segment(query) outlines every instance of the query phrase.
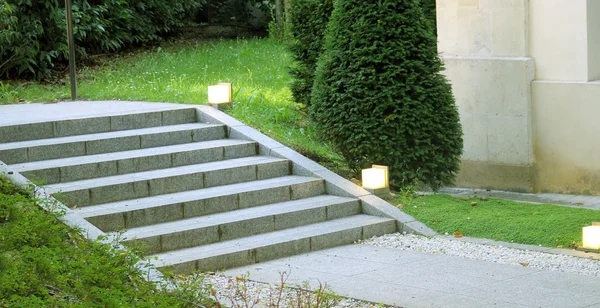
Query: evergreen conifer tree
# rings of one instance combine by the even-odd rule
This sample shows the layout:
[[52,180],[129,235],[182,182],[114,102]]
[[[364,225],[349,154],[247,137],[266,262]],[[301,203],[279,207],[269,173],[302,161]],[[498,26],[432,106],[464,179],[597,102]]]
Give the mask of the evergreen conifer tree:
[[325,38],[324,51],[319,60],[311,96],[310,115],[320,132],[337,146],[350,164],[357,169],[373,163],[389,165],[392,184],[399,185],[421,181],[435,189],[452,182],[458,169],[463,146],[461,125],[450,85],[442,73],[443,64],[437,53],[436,38],[421,9],[419,0],[336,0]]

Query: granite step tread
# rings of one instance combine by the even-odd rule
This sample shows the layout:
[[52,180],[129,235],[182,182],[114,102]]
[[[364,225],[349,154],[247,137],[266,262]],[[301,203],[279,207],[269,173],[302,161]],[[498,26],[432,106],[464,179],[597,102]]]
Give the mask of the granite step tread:
[[[274,246],[304,240],[309,240],[309,251],[330,247],[335,245],[318,245],[310,244],[311,240],[324,235],[336,235],[342,232],[353,230],[352,234],[361,234],[355,240],[359,240],[366,237],[362,228],[379,224],[390,224],[390,226],[395,226],[395,219],[379,217],[361,214],[347,217],[324,222],[257,235],[237,239],[157,254],[149,256],[149,260],[159,268],[163,268],[171,266],[185,266],[190,270],[203,270],[204,266],[188,264],[200,260],[207,260],[213,258],[225,258],[225,256],[234,255],[239,258],[236,254],[241,253],[254,256],[250,263],[265,261],[266,259],[259,260],[251,251],[262,248],[269,249]],[[299,252],[295,251],[288,251],[283,254],[292,255]],[[248,263],[247,260],[237,260],[237,264]],[[273,256],[281,257],[282,254],[274,254]]]
[[248,192],[256,191],[264,189],[282,187],[318,181],[322,183],[322,179],[293,175],[288,176],[227,185],[207,188],[155,196],[96,205],[73,209],[73,211],[85,218],[107,215],[151,208],[157,208],[165,205],[189,202],[198,200]]
[[190,143],[173,145],[157,147],[149,149],[142,149],[91,155],[82,156],[23,163],[10,165],[11,170],[18,172],[22,172],[42,169],[64,167],[113,161],[118,160],[145,157],[196,150],[224,147],[228,146],[246,144],[255,144],[256,142],[252,141],[233,139],[220,139],[214,140]]
[[153,134],[162,133],[182,131],[196,129],[216,127],[225,127],[221,124],[189,123],[183,124],[153,127],[138,129],[115,131],[100,133],[80,135],[64,137],[41,139],[4,143],[0,143],[0,151],[41,146],[52,145],[65,144],[77,142],[86,142],[100,140]]
[[[90,107],[83,107],[77,104],[69,106],[68,110],[59,114],[55,112],[44,112],[43,109],[53,108],[44,104],[38,104],[36,113],[27,115],[26,119],[18,113],[23,113],[20,106],[2,106],[6,109],[16,109],[11,112],[5,109],[4,120],[0,125],[0,143],[12,142],[50,138],[115,131],[197,122],[197,109],[189,106],[163,106],[156,108],[150,108],[119,110],[108,108],[110,111],[101,110],[97,107],[106,108],[105,103]],[[13,117],[6,117],[12,112]],[[123,107],[121,103],[116,109]]]
[[149,180],[179,176],[226,169],[231,168],[286,161],[286,159],[264,156],[254,156],[250,157],[242,158],[186,166],[141,172],[107,177],[92,179],[70,182],[53,184],[45,186],[47,193],[65,192],[121,184]]
[[139,239],[167,234],[220,225],[282,214],[295,212],[299,212],[311,209],[322,208],[333,205],[347,203],[347,202],[358,201],[358,199],[348,198],[329,195],[322,195],[314,197],[265,205],[256,207],[243,209],[193,218],[130,229],[121,234],[124,239]]

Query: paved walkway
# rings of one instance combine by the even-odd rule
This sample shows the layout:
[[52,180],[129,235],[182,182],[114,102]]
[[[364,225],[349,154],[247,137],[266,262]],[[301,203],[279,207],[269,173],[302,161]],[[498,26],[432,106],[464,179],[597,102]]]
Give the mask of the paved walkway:
[[600,196],[589,196],[579,195],[557,194],[545,193],[539,194],[525,193],[521,193],[501,191],[476,189],[454,188],[444,188],[439,191],[439,193],[460,196],[483,196],[517,201],[537,203],[546,203],[572,207],[579,208],[585,208],[597,210],[600,210]]
[[278,284],[280,277],[279,272],[292,271],[287,283],[295,284],[308,281],[313,288],[320,283],[327,283],[336,294],[373,302],[410,308],[427,307],[461,308],[478,307],[513,307],[600,308],[600,278],[513,265],[474,260],[444,255],[436,255],[362,245],[350,245],[230,270],[223,273],[232,276],[249,273],[251,280]]

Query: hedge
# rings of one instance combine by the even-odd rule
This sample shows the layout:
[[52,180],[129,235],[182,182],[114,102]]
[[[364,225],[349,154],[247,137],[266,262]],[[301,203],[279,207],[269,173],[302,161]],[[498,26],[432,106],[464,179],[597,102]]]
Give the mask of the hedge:
[[310,94],[312,89],[316,64],[322,51],[325,30],[333,9],[333,0],[296,0],[291,3],[290,24],[293,41],[290,45],[290,49],[294,62],[290,72],[293,78],[290,88],[295,101],[306,105],[310,105]]
[[310,116],[323,136],[331,140],[340,150],[350,165],[357,169],[376,163],[390,166],[391,182],[395,185],[411,184],[417,181],[423,182],[435,189],[451,183],[458,169],[462,147],[462,132],[458,113],[449,83],[441,73],[443,65],[436,51],[437,40],[423,13],[418,0],[384,0],[374,1],[352,0],[337,0],[326,32],[324,52],[318,63],[312,95]]
[[[205,0],[130,0],[73,0],[74,33],[78,55],[85,56],[89,53],[111,52],[124,47],[154,40],[183,26],[205,2]],[[64,6],[64,1],[52,0],[0,0],[0,78],[30,78],[41,79],[48,76],[55,64],[67,58],[66,26]]]

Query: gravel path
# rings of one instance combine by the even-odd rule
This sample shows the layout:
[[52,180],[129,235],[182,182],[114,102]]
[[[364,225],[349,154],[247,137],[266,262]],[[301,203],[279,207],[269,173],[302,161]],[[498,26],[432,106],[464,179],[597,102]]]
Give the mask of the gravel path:
[[504,264],[512,264],[518,266],[526,266],[548,270],[576,273],[591,276],[600,277],[600,261],[578,257],[511,248],[502,246],[481,244],[434,237],[427,237],[409,234],[395,233],[373,238],[362,242],[361,244],[435,254],[443,254],[471,259],[475,259]]
[[[249,303],[247,307],[284,308],[291,307],[295,308],[300,307],[306,308],[315,307],[315,297],[312,295],[311,306],[306,306],[306,300],[310,298],[309,292],[299,290],[301,286],[289,285],[283,291],[279,305],[269,304],[277,302],[280,290],[279,285],[257,282],[246,279],[248,277],[232,277],[215,274],[214,275],[198,274],[185,277],[181,279],[189,279],[193,281],[198,281],[198,276],[203,276],[202,283],[205,288],[209,285],[217,292],[216,295],[220,303],[226,307],[246,307],[245,303]],[[375,305],[371,303],[349,298],[339,298],[335,304],[331,305],[321,305],[318,307],[345,308],[364,308],[387,307],[394,307],[385,305]],[[236,290],[248,290],[245,294],[246,300],[242,300],[240,295],[244,292],[236,292]],[[297,300],[299,292],[301,294],[302,302],[298,305]],[[237,304],[232,304],[232,299],[237,300]],[[330,290],[325,290],[331,294]]]

